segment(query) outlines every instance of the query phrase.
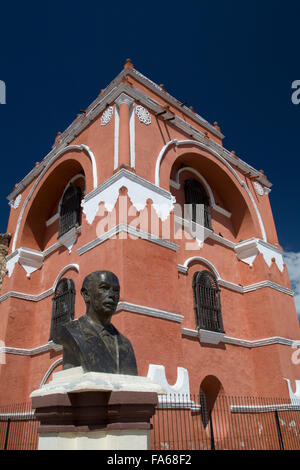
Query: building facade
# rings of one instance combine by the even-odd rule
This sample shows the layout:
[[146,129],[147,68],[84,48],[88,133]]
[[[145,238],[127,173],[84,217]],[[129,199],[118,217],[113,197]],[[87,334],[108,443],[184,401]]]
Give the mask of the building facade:
[[268,196],[271,186],[266,176],[223,147],[223,136],[217,123],[211,124],[136,70],[128,59],[123,70],[71,124],[63,133],[59,133],[50,152],[14,189],[8,197],[11,207],[7,233],[12,233],[1,292],[0,336],[6,363],[0,365],[0,404],[27,401],[31,392],[51,379],[51,375],[62,368],[62,348],[51,340],[51,328],[58,317],[61,295],[68,300],[74,319],[84,314],[85,306],[80,290],[84,277],[92,271],[106,269],[117,274],[121,287],[121,297],[113,323],[132,343],[136,355],[139,375],[165,379],[174,390],[201,392],[210,397],[218,394],[289,397],[286,379],[293,385],[299,376],[299,366],[291,359],[295,342],[300,339],[299,325],[287,270],[278,241]]

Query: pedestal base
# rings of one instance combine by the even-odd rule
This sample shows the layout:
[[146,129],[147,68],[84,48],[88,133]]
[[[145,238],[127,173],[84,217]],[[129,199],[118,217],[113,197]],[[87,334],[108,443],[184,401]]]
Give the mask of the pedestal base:
[[146,377],[142,377],[112,374],[96,373],[92,372],[84,373],[81,367],[55,373],[53,380],[31,394],[32,403],[36,416],[40,423],[39,449],[68,450],[82,449],[99,450],[145,450],[150,448],[150,420],[155,412],[155,407],[158,401],[158,394],[165,393],[161,387]]
[[149,450],[150,446],[150,430],[120,430],[118,431],[91,431],[84,433],[79,432],[69,433],[48,433],[46,434],[40,433],[39,440],[38,450]]

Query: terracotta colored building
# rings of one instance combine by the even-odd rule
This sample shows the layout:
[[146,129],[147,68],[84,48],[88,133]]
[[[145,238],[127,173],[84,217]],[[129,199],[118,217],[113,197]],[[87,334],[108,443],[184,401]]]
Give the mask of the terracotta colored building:
[[136,353],[139,375],[165,376],[171,387],[177,381],[178,390],[211,395],[219,393],[290,398],[286,378],[293,386],[299,375],[299,366],[292,359],[294,342],[300,339],[299,325],[289,278],[278,241],[268,196],[271,185],[264,173],[253,168],[233,152],[226,150],[222,143],[223,136],[217,123],[211,124],[133,68],[128,59],[123,70],[71,124],[64,132],[58,135],[51,151],[14,189],[8,197],[11,207],[7,231],[11,237],[1,295],[0,337],[6,362],[0,366],[0,404],[27,401],[31,392],[50,379],[51,374],[62,367],[62,350],[49,337],[59,295],[66,295],[71,307],[74,298],[74,319],[86,312],[80,290],[84,277],[94,270],[105,269],[113,271],[120,279],[121,297],[113,323],[131,342]]

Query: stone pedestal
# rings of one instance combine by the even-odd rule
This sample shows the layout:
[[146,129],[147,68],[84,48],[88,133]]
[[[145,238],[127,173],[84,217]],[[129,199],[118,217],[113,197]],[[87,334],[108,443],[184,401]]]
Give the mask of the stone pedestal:
[[55,373],[53,380],[31,394],[32,404],[37,418],[40,422],[39,433],[39,449],[44,450],[144,450],[150,449],[150,420],[155,412],[155,407],[158,401],[158,394],[166,393],[159,385],[146,377],[88,372],[84,373],[81,367]]

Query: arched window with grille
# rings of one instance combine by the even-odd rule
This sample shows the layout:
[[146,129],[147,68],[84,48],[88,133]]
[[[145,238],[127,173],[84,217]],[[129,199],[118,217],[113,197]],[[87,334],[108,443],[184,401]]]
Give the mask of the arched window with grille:
[[194,179],[189,179],[184,182],[185,204],[191,204],[191,215],[192,221],[197,222],[212,230],[211,219],[210,203],[209,198],[205,190],[200,182]]
[[75,287],[74,283],[72,279],[62,278],[58,283],[56,287],[54,295],[52,299],[52,311],[51,322],[50,335],[49,340],[55,341],[55,339],[58,335],[57,331],[58,327],[65,324],[74,319]]
[[58,238],[65,234],[67,232],[74,227],[79,226],[81,222],[81,204],[82,194],[81,189],[77,186],[70,184],[64,194],[61,203],[59,213],[59,223]]
[[220,296],[220,291],[217,280],[213,274],[206,270],[194,273],[193,282],[194,306],[197,328],[224,333],[222,318]]

